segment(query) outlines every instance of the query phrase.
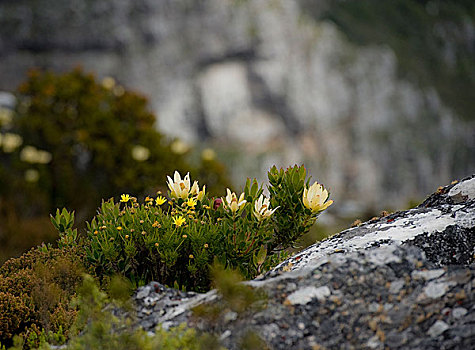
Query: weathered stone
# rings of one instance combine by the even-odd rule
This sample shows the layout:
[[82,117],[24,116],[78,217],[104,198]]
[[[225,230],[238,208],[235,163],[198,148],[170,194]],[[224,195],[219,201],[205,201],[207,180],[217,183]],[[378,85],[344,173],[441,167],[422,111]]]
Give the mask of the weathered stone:
[[[191,308],[199,304],[220,302],[221,298],[214,290],[204,294],[179,292],[153,283],[137,291],[135,300],[138,308],[138,324],[148,330],[160,324],[172,327],[184,322],[200,330],[214,333],[228,349],[237,349],[241,337],[251,330],[258,335],[273,349],[314,349],[319,347],[329,349],[365,348],[380,349],[391,347],[409,349],[455,348],[460,349],[471,348],[475,339],[475,309],[474,302],[475,266],[473,258],[474,247],[469,236],[463,236],[467,245],[460,246],[456,239],[443,239],[461,230],[471,231],[475,225],[475,200],[469,198],[455,205],[447,195],[444,203],[440,197],[431,205],[393,214],[390,218],[365,223],[356,228],[344,231],[303,251],[280,265],[263,277],[245,283],[267,294],[266,307],[255,312],[249,310],[238,315],[224,315],[225,322],[211,323],[191,317]],[[430,251],[435,255],[439,252],[461,252],[467,256],[457,264],[443,265],[451,260],[437,260],[424,252]],[[150,307],[144,304],[148,297],[157,302],[149,316]],[[290,266],[291,271],[284,272],[282,266]],[[471,192],[461,181],[461,189]],[[150,292],[145,298],[137,298],[145,295],[144,289]],[[440,245],[438,239],[444,240],[445,245]],[[439,236],[437,241],[429,238]]]

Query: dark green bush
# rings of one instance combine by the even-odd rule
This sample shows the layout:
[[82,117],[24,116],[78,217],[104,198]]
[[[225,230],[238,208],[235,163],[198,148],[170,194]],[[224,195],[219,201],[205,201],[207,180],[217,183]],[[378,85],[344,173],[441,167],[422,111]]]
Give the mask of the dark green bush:
[[2,251],[9,247],[19,250],[53,237],[54,233],[48,224],[36,218],[44,218],[59,207],[67,207],[76,211],[80,223],[91,217],[102,198],[108,198],[124,193],[134,193],[138,195],[154,190],[158,179],[165,179],[165,175],[176,169],[189,171],[208,180],[211,187],[227,185],[225,170],[215,158],[200,160],[193,166],[186,158],[188,152],[181,147],[175,147],[178,141],[169,140],[155,128],[155,117],[149,109],[147,99],[116,84],[110,79],[101,84],[96,81],[93,75],[77,69],[67,74],[32,71],[26,82],[19,87],[17,96],[18,102],[16,109],[7,122],[0,121],[0,135],[4,141],[0,144],[0,247],[0,254],[10,254]]

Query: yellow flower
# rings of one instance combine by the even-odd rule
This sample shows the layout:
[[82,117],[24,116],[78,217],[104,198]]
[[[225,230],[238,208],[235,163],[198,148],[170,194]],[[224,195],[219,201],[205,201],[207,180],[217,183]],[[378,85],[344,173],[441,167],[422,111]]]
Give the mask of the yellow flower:
[[123,230],[122,229],[121,225],[120,227],[119,225],[116,229],[119,231]]
[[224,202],[224,200],[223,199],[223,203],[225,203],[225,207],[229,208],[233,213],[235,213],[241,209],[243,208],[247,201],[245,200],[244,199],[244,193],[240,194],[239,201],[235,193],[230,191],[228,187],[227,189],[227,195]]
[[193,259],[194,257],[191,253],[189,256],[190,259]]
[[323,186],[316,181],[310,188],[304,188],[303,196],[302,200],[305,207],[309,209],[314,213],[320,212],[328,208],[333,202],[332,200],[327,201],[329,194],[327,190],[323,188]]
[[159,195],[156,199],[155,202],[156,200],[156,205],[160,206],[164,204],[167,201],[165,197]]
[[158,247],[159,245],[158,241],[156,244],[155,242],[155,247]]
[[128,239],[129,237],[129,235],[125,235],[125,239]]
[[192,208],[194,208],[196,206],[197,202],[194,198],[189,198],[186,203],[188,204],[186,205]]
[[265,198],[263,194],[255,201],[254,206],[254,214],[258,220],[259,221],[270,217],[279,207],[273,208],[275,209],[270,209],[270,203],[269,199]]
[[130,195],[126,194],[122,194],[121,197],[120,202],[127,203],[130,199],[131,198]]
[[182,226],[186,221],[186,219],[181,216],[177,216],[179,217],[174,217],[172,218],[173,222],[173,224],[174,224],[178,227]]

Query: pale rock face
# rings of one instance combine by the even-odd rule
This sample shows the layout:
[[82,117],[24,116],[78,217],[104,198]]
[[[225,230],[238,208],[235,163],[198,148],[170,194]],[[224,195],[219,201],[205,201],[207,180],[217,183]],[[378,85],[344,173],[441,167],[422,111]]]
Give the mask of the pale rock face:
[[[53,12],[47,0],[39,0],[34,15],[27,1],[8,5],[8,11],[0,12],[0,23],[20,23],[10,36],[0,37],[0,48],[5,47],[0,56],[0,89],[11,90],[24,79],[25,72],[34,65],[63,71],[79,65],[102,76],[112,76],[127,87],[143,92],[150,99],[152,107],[158,116],[158,127],[168,134],[194,144],[207,143],[217,149],[229,165],[238,186],[249,176],[264,180],[271,165],[286,166],[304,163],[316,180],[328,186],[336,203],[358,202],[357,211],[399,208],[407,204],[407,199],[419,199],[438,185],[468,174],[474,154],[474,124],[459,119],[441,101],[434,89],[423,89],[397,77],[398,63],[394,52],[387,46],[357,47],[348,42],[332,23],[314,21],[301,9],[299,1],[276,0],[270,1],[251,0],[243,2],[212,0],[193,2],[185,0],[91,2],[58,0]],[[343,206],[334,205],[332,210],[344,210]]]

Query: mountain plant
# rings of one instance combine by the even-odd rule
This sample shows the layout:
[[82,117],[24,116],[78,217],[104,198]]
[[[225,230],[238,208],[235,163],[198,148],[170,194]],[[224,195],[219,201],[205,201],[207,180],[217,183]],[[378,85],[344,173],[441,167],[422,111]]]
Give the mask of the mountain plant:
[[15,111],[0,109],[0,263],[3,255],[13,255],[33,245],[52,238],[54,233],[45,219],[56,208],[65,206],[75,210],[77,218],[83,222],[92,216],[101,199],[131,191],[139,196],[156,189],[156,179],[176,169],[183,170],[188,169],[202,179],[208,179],[209,189],[220,188],[228,183],[223,165],[214,156],[190,161],[191,149],[179,140],[170,139],[156,129],[156,117],[151,111],[146,98],[117,84],[111,77],[99,82],[92,74],[77,69],[63,74],[33,70],[26,81],[18,88]]
[[[264,195],[262,186],[255,180],[248,179],[242,193],[238,195],[228,189],[226,195],[221,198],[210,198],[204,185],[201,189],[197,181],[191,182],[189,174],[183,177],[176,171],[173,178],[168,177],[168,196],[158,191],[157,196],[148,196],[142,203],[129,194],[123,194],[118,201],[111,199],[103,202],[96,215],[87,225],[87,236],[84,243],[87,259],[98,275],[122,274],[137,285],[153,280],[187,290],[205,291],[210,288],[209,268],[215,260],[225,267],[239,270],[248,280],[266,271],[287,256],[285,249],[295,245],[298,239],[310,229],[319,214],[331,204],[327,190],[315,182],[311,187],[304,166],[294,166],[285,170],[274,167],[269,171],[269,199]],[[63,242],[75,242],[75,237],[67,238],[75,233],[66,228],[72,217],[67,211],[59,212],[53,220],[57,224],[63,220],[65,228],[61,236]]]

